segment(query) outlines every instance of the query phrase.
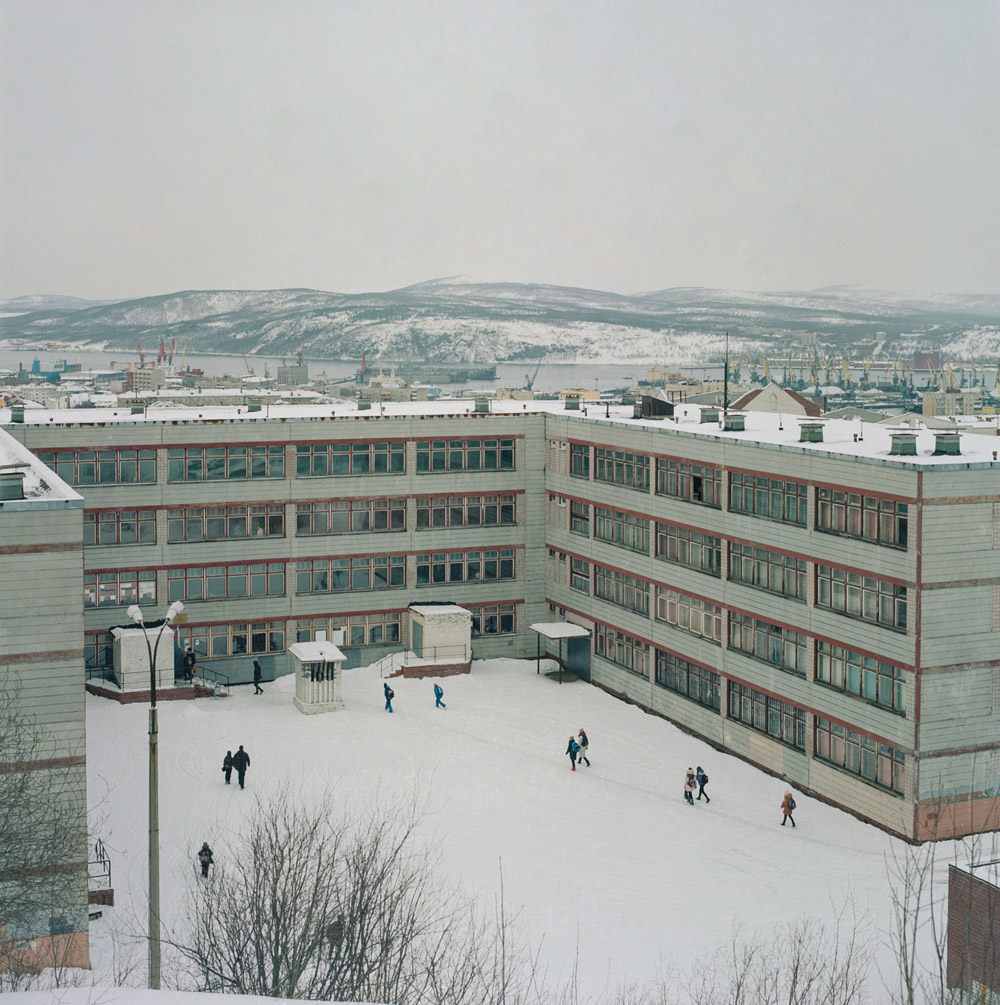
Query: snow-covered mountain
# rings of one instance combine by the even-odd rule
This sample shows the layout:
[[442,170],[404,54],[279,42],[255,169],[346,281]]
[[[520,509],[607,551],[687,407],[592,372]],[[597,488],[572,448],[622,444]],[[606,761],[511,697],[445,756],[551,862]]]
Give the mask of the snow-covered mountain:
[[448,277],[385,292],[346,294],[306,289],[251,291],[188,291],[109,304],[93,304],[66,298],[24,298],[0,303],[0,312],[28,312],[0,319],[0,338],[29,345],[53,341],[128,349],[140,342],[152,350],[161,338],[194,351],[290,356],[300,350],[310,357],[359,358],[364,351],[370,359],[481,363],[543,356],[548,360],[621,362],[717,358],[727,331],[738,348],[801,353],[804,345],[840,355],[868,355],[875,346],[891,354],[896,344],[907,353],[918,345],[947,351],[991,353],[1000,348],[1000,295],[949,295],[925,298],[858,287],[832,287],[806,292],[738,292],[701,288],[673,288],[630,295],[550,285],[480,282]]

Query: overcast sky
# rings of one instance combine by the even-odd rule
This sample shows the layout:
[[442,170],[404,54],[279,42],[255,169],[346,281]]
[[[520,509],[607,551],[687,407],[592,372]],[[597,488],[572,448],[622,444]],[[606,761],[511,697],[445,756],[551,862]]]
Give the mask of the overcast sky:
[[853,282],[911,292],[1000,292],[1000,0],[717,2],[710,0],[509,0],[499,3],[464,0],[237,0],[0,0],[0,298],[41,292],[118,299],[195,288],[309,287],[346,292],[390,289],[440,276],[550,283],[626,292],[693,285],[752,290],[802,289]]

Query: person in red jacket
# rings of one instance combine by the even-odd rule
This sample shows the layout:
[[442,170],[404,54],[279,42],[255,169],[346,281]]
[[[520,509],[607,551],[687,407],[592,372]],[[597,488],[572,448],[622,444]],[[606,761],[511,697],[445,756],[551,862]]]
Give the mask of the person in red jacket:
[[785,826],[786,821],[791,821],[793,829],[796,825],[792,815],[796,807],[795,801],[790,791],[785,791],[783,800],[781,804],[781,808],[783,815],[781,826]]

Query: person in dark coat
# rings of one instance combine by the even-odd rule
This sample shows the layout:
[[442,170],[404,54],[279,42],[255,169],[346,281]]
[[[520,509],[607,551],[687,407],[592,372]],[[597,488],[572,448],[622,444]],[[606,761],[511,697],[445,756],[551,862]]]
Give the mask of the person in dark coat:
[[231,784],[231,776],[233,769],[233,756],[231,751],[228,751],[224,758],[222,769],[225,774],[225,784]]
[[573,736],[570,736],[568,742],[566,753],[570,757],[571,761],[572,770],[576,771],[576,762],[578,753],[580,749],[579,745]]
[[697,787],[697,779],[694,771],[689,767],[687,770],[684,786],[684,798],[692,807],[694,801],[693,796],[694,792]]
[[577,740],[579,747],[579,759],[590,766],[590,762],[588,757],[589,749],[589,739],[584,729],[581,728],[577,736]]
[[434,684],[434,691],[436,702],[435,707],[446,708],[446,704],[442,701],[443,695],[443,688],[438,684]]
[[204,842],[201,848],[197,854],[197,859],[201,867],[201,873],[202,877],[207,878],[209,873],[209,867],[213,864],[213,853],[207,842]]
[[705,791],[705,787],[708,782],[708,776],[704,771],[702,767],[698,766],[696,770],[696,778],[698,785],[698,794],[697,799],[700,801],[704,795],[707,804],[710,800]]
[[257,659],[253,660],[253,681],[255,689],[255,694],[263,693],[260,683],[262,675],[261,667]]
[[384,683],[385,709],[391,713],[393,712],[391,702],[394,697],[394,691],[389,686],[387,682]]
[[232,762],[233,766],[237,772],[239,785],[242,790],[244,787],[245,774],[250,763],[249,755],[245,751],[242,745],[240,745],[238,751],[232,758]]
[[182,659],[183,679],[190,682],[193,678],[193,675],[196,662],[196,658],[192,648],[188,647]]
[[796,825],[792,815],[796,807],[795,801],[790,791],[785,791],[783,800],[781,804],[781,808],[783,816],[781,826],[785,826],[787,821],[791,821],[793,829]]

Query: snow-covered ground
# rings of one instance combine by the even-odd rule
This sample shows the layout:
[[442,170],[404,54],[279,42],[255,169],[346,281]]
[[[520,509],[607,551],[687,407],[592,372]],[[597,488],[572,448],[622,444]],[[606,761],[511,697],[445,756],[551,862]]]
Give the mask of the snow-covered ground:
[[[506,902],[522,907],[533,940],[544,938],[542,957],[552,978],[567,977],[578,945],[581,992],[595,992],[622,979],[652,978],[662,957],[686,963],[729,938],[735,923],[766,935],[783,921],[809,915],[829,923],[834,908],[849,896],[886,931],[889,897],[884,858],[894,839],[837,810],[797,793],[796,829],[779,826],[783,783],[580,681],[562,684],[536,674],[534,662],[493,660],[474,663],[472,675],[442,679],[447,710],[434,709],[433,680],[393,680],[395,713],[383,711],[382,682],[370,667],[344,671],[344,711],[304,717],[292,706],[293,678],[266,684],[263,696],[238,688],[231,697],[160,704],[161,879],[165,924],[176,923],[202,840],[212,845],[217,863],[241,852],[232,837],[259,797],[290,785],[307,800],[330,788],[338,799],[408,803],[416,790],[429,807],[425,828],[440,844],[446,876],[491,897],[498,890],[501,861]],[[110,928],[146,916],[147,707],[88,697],[88,770],[94,834],[103,838],[113,860],[117,907],[91,926],[93,961],[98,973],[110,967]],[[221,764],[225,752],[243,743],[251,757],[246,790],[224,785]],[[710,774],[711,804],[686,805],[681,795],[685,768],[700,764]],[[583,726],[591,737],[592,767],[571,772],[565,744]]]

